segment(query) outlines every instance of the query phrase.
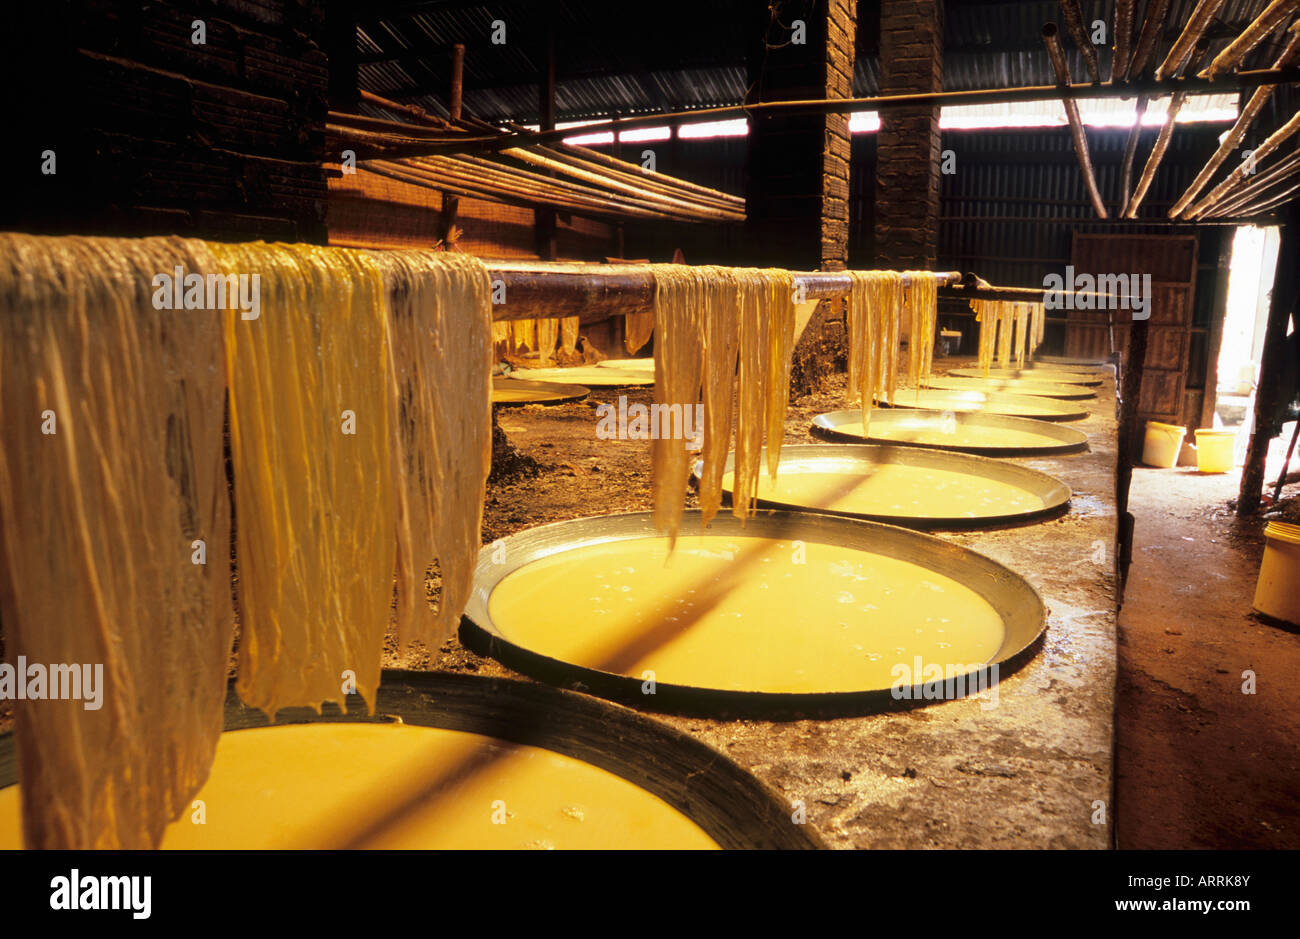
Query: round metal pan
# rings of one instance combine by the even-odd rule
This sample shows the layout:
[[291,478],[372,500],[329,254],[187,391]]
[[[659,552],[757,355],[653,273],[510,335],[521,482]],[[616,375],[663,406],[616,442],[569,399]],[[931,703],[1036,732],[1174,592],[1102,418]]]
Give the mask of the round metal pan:
[[[1072,453],[1088,450],[1088,434],[1058,423],[979,412],[945,412],[914,409],[890,409],[876,408],[871,413],[871,435],[865,438],[842,428],[861,422],[862,410],[842,410],[819,415],[812,422],[811,433],[825,439],[854,444],[875,443],[894,446],[923,448],[968,453],[991,457],[1005,457]],[[960,426],[1027,432],[1046,438],[1043,445],[1030,447],[961,445],[943,444],[943,438],[951,435],[951,428]],[[911,441],[875,434],[882,428],[896,428],[898,432],[916,431],[918,439]]]
[[969,377],[940,376],[928,379],[925,384],[929,388],[960,391],[970,390],[984,392],[1009,393],[1068,400],[1082,400],[1096,397],[1096,393],[1086,386],[1060,382],[1033,381],[1026,379],[975,378]]
[[[942,529],[957,530],[1021,525],[1062,514],[1067,511],[1072,492],[1065,483],[1045,473],[1014,463],[956,452],[922,448],[859,443],[855,444],[815,444],[782,446],[778,476],[802,473],[843,473],[847,475],[867,475],[878,465],[891,464],[955,472],[1005,483],[1026,491],[1042,500],[1043,508],[1033,511],[969,517],[864,514],[783,502],[759,497],[757,501],[761,506],[868,520],[922,530]],[[734,455],[732,451],[724,466],[724,473],[734,470]],[[698,481],[703,463],[697,460],[692,476]]]
[[1056,369],[1077,372],[1090,372],[1096,374],[1114,374],[1114,365],[1110,361],[1103,360],[1061,356],[1038,355],[1026,363],[1025,367],[1031,369],[1040,367],[1050,369]]
[[893,403],[885,406],[896,408],[959,412],[979,412],[1049,421],[1067,422],[1085,419],[1090,412],[1076,404],[1029,395],[971,391],[952,391],[937,389],[905,389],[897,392]]
[[1038,382],[1057,382],[1088,386],[1099,386],[1103,380],[1103,376],[1091,373],[1041,368],[991,368],[985,376],[984,370],[977,368],[953,368],[948,374],[956,377],[1014,379],[1021,379]]
[[579,385],[525,380],[506,377],[493,377],[492,403],[504,406],[519,406],[531,404],[541,404],[550,405],[575,401],[583,399],[591,392],[589,388]]
[[655,367],[655,358],[636,358],[634,359],[611,359],[603,360],[597,363],[597,367],[608,368],[626,369],[653,372]]
[[[273,723],[263,711],[243,705],[231,687],[226,700],[224,725],[227,732],[276,724],[327,722],[394,722],[468,732],[547,749],[605,769],[654,794],[691,819],[725,849],[802,849],[827,847],[812,825],[790,825],[787,801],[718,751],[660,722],[591,697],[527,681],[460,674],[384,670],[373,717],[359,703],[346,712],[327,702],[320,714],[309,708],[282,709]],[[18,783],[13,734],[0,735],[0,788]]]
[[592,387],[649,386],[654,384],[654,373],[633,369],[603,368],[595,366],[580,366],[569,368],[532,369],[516,369],[510,376],[511,380],[522,380],[567,383],[580,383]]
[[[914,685],[908,694],[894,694],[889,687],[818,693],[783,693],[739,691],[657,682],[655,695],[644,694],[641,677],[613,673],[565,662],[516,645],[495,626],[487,612],[491,593],[508,575],[536,560],[581,547],[658,536],[649,512],[575,519],[536,527],[508,537],[498,547],[482,549],[475,575],[475,586],[461,621],[460,640],[467,647],[537,679],[645,708],[726,718],[753,716],[781,719],[852,714],[895,708],[909,708],[928,704]],[[720,514],[703,530],[699,510],[685,510],[680,533],[717,535],[721,539],[752,536],[817,543],[862,550],[917,564],[972,589],[1003,616],[1004,641],[986,665],[995,665],[994,682],[1032,658],[1045,627],[1045,608],[1036,590],[1018,574],[989,558],[943,540],[903,528],[821,514],[759,510],[743,524],[729,514]],[[573,622],[575,631],[590,628],[590,622]]]

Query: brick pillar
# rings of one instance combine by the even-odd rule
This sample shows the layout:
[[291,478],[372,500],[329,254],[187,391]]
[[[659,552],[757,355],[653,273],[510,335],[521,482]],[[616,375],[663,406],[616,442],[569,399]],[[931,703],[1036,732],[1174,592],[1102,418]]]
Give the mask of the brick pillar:
[[[749,137],[747,252],[754,263],[799,270],[844,270],[848,261],[850,151],[847,114],[805,114],[751,118]],[[856,0],[830,0],[818,4],[777,3],[777,22],[770,22],[767,4],[754,4],[762,18],[755,35],[766,33],[767,46],[750,51],[751,101],[838,98],[851,97],[856,31]],[[846,338],[842,317],[831,317],[829,302],[817,306],[794,350],[791,377],[792,398],[814,391],[824,375],[844,367]],[[796,44],[789,29],[797,17],[804,17],[804,43]]]
[[[749,139],[749,173],[747,199],[749,250],[757,263],[799,269],[842,270],[847,262],[849,211],[849,154],[848,115],[804,115],[763,116],[751,120]],[[756,46],[749,56],[750,101],[851,97],[856,23],[856,0],[830,0],[823,4],[779,4],[777,22],[769,22],[767,4],[761,5],[761,21],[755,34],[765,35],[767,47]],[[790,28],[795,17],[804,17],[804,42],[795,44]]]
[[[875,200],[875,265],[882,269],[933,269],[937,258],[940,168],[939,108],[883,111],[878,137]],[[934,92],[941,91],[943,44],[943,0],[882,0],[880,19],[880,94]]]

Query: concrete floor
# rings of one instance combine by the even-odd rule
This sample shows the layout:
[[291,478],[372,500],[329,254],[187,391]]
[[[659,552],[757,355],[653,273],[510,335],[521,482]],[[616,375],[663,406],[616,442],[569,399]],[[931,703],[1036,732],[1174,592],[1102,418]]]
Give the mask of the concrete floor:
[[[1219,476],[1201,476],[1192,469],[1135,469],[1129,507],[1136,517],[1135,544],[1129,584],[1120,617],[1117,728],[1117,841],[1120,848],[1300,848],[1300,634],[1262,623],[1250,614],[1263,543],[1261,519],[1237,520],[1226,503],[1236,496],[1241,471]],[[1283,441],[1275,441],[1267,479],[1275,480]],[[1255,673],[1256,694],[1242,693],[1247,669]],[[1300,486],[1292,484],[1283,495],[1300,495]]]

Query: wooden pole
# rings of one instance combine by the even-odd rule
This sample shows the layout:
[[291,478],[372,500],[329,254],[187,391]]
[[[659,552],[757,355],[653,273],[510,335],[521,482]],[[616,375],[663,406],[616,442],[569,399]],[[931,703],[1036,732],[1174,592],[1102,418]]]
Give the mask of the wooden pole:
[[1268,449],[1275,432],[1272,419],[1279,408],[1287,323],[1294,310],[1300,285],[1300,243],[1294,211],[1282,228],[1274,282],[1271,295],[1254,410],[1254,424],[1239,488],[1237,516],[1252,515],[1258,508],[1261,501]]
[[[1090,200],[1098,216],[1104,220],[1108,214],[1099,192],[1089,154],[1087,139],[1078,110],[1077,104],[1070,98],[1062,98],[1072,134],[1076,155]],[[1058,30],[1055,24],[1049,23],[1043,26],[1042,35],[1057,78],[1062,86],[1067,86],[1071,83],[1068,68],[1058,37]]]
[[[448,107],[449,116],[452,121],[459,120],[462,112],[465,45],[457,42],[453,47],[451,66],[451,83]],[[455,195],[447,193],[442,196],[442,210],[439,222],[439,238],[447,246],[457,218],[459,198]]]

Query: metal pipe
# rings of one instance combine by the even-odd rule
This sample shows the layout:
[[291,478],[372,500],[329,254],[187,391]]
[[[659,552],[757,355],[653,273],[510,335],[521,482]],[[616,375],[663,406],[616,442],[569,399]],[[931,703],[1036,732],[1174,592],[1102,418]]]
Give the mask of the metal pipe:
[[[1108,214],[1098,188],[1089,153],[1087,139],[1076,103],[1068,98],[1063,98],[1062,102],[1066,111],[1073,139],[1074,147],[1089,197],[1098,216],[1104,220]],[[1068,68],[1058,37],[1058,30],[1055,24],[1049,23],[1042,27],[1042,36],[1058,80],[1064,87],[1070,84]]]

